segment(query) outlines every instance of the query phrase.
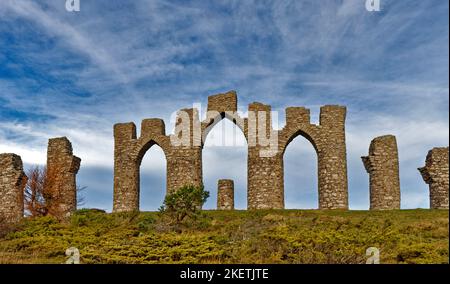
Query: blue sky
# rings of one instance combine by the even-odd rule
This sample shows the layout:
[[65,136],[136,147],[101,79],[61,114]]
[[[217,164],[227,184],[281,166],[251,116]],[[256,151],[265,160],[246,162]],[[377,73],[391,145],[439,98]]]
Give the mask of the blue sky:
[[[435,0],[413,1],[381,0],[381,12],[366,12],[365,0],[283,1],[167,1],[137,0],[131,1],[81,0],[81,12],[68,13],[65,9],[65,0],[32,1],[28,0],[1,0],[0,5],[0,152],[13,152],[20,155],[27,166],[45,163],[47,138],[66,136],[72,141],[75,154],[83,159],[77,179],[79,185],[86,186],[84,207],[112,209],[113,143],[112,127],[114,123],[133,121],[138,125],[143,118],[158,117],[165,119],[168,134],[172,131],[170,116],[176,110],[197,103],[205,104],[208,95],[231,90],[237,90],[240,110],[245,111],[248,103],[255,101],[271,104],[273,109],[280,112],[279,127],[284,124],[284,108],[288,106],[305,106],[311,109],[313,122],[318,122],[319,106],[327,104],[347,105],[347,141],[350,209],[368,209],[368,176],[359,157],[367,154],[370,140],[379,135],[394,134],[398,140],[403,208],[429,207],[428,189],[416,169],[423,165],[427,151],[434,146],[448,146],[449,94],[449,36],[448,1]],[[217,126],[208,138],[203,155],[205,185],[212,195],[205,208],[215,208],[216,183],[219,178],[234,178],[237,208],[246,208],[246,147],[213,147],[215,139],[221,139],[221,129]],[[314,150],[304,138],[298,137],[288,147],[285,158],[285,199],[288,208],[317,208],[317,168]],[[156,210],[162,202],[165,189],[165,159],[161,149],[153,146],[144,158],[141,173],[141,209]]]

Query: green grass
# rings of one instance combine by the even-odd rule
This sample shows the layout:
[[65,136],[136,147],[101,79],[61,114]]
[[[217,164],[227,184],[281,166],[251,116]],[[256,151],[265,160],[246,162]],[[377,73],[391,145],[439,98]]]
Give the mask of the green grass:
[[75,213],[67,223],[60,223],[49,217],[26,219],[13,231],[0,238],[0,263],[64,263],[66,259],[65,250],[70,247],[77,247],[80,251],[82,263],[366,263],[365,250],[369,247],[380,248],[380,263],[449,263],[449,210],[347,211],[293,210],[233,211],[206,211],[204,216],[200,221],[186,225],[175,232],[168,230],[159,220],[156,212],[107,214],[90,210],[80,210]]

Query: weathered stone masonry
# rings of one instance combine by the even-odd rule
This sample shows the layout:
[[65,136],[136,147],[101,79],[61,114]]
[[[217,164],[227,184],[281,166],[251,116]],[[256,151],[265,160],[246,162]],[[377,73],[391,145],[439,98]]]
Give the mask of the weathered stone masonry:
[[398,152],[396,138],[392,135],[386,135],[372,139],[369,149],[369,155],[361,158],[366,170],[370,176],[370,210],[400,209],[400,190],[399,169]]
[[220,210],[233,210],[234,208],[234,181],[229,179],[222,179],[218,181],[217,202],[217,209]]
[[[345,128],[346,108],[342,106],[328,105],[320,108],[319,125],[310,124],[310,110],[302,107],[288,107],[286,110],[286,126],[278,132],[279,142],[279,157],[277,154],[277,163],[276,170],[283,173],[283,155],[290,142],[296,137],[300,135],[304,137],[311,142],[315,149],[318,157],[318,178],[319,200],[319,209],[348,209],[347,161],[346,154]],[[280,189],[278,194],[284,196],[283,175],[274,174],[278,181],[273,185],[281,184]],[[277,207],[272,206],[272,208],[284,208],[284,199],[283,206]],[[267,180],[267,174],[271,172],[265,172],[265,176]]]
[[[159,145],[165,153],[167,164],[167,193],[170,193],[184,185],[202,185],[201,156],[201,146],[184,146],[186,145],[173,146],[171,142],[171,137],[165,134],[165,125],[163,120],[159,119],[144,119],[141,124],[141,134],[139,138],[136,137],[136,127],[134,123],[115,124],[114,129],[115,148],[114,153],[114,198],[113,209],[115,212],[139,210],[140,165],[143,157],[148,149],[155,144]],[[185,110],[190,116],[190,121],[196,121],[198,124],[198,115],[193,109]],[[190,132],[193,138],[192,125],[185,130]],[[179,128],[178,123],[175,128]]]
[[59,195],[59,201],[61,202],[60,209],[63,215],[67,215],[76,210],[77,202],[77,196],[76,175],[80,166],[81,159],[73,155],[73,152],[71,143],[65,136],[60,138],[49,139],[47,153],[47,173],[51,178],[52,183],[48,184],[50,188],[50,192],[52,192]]
[[[146,119],[141,122],[141,137],[136,138],[136,126],[132,123],[115,124],[114,129],[115,146],[114,187],[114,211],[139,210],[139,168],[143,155],[152,145],[157,144],[164,150],[167,162],[167,193],[171,192],[186,184],[202,185],[202,146],[209,132],[221,119],[229,119],[243,131],[248,143],[248,209],[284,208],[284,185],[283,154],[289,143],[298,135],[302,135],[312,143],[318,156],[319,209],[348,209],[346,148],[345,139],[345,124],[346,108],[341,106],[325,106],[321,108],[319,125],[311,124],[309,110],[302,107],[290,107],[286,109],[286,126],[280,130],[273,130],[271,122],[271,107],[260,103],[251,103],[247,110],[258,112],[258,120],[240,117],[237,113],[237,97],[235,92],[229,92],[208,97],[208,117],[203,121],[199,121],[197,109],[189,109],[180,112],[175,128],[175,134],[166,135],[164,121],[157,119]],[[261,134],[259,131],[265,131],[266,138],[277,137],[277,147],[273,156],[261,155],[262,150],[267,150],[265,144],[258,140]],[[170,142],[184,131],[189,131],[190,143],[175,146]],[[189,114],[189,125],[181,124],[183,112]],[[266,127],[260,127],[259,122],[265,119]],[[196,133],[195,129],[201,129],[200,133]]]
[[420,172],[425,182],[429,184],[430,196],[430,209],[449,209],[449,147],[437,147],[429,151],[426,158],[425,166],[418,169]]
[[24,188],[27,182],[27,178],[23,170],[23,165],[20,156],[7,153],[9,154],[0,154],[0,217],[4,218],[5,221],[9,223],[14,223],[19,221],[23,217],[24,211]]

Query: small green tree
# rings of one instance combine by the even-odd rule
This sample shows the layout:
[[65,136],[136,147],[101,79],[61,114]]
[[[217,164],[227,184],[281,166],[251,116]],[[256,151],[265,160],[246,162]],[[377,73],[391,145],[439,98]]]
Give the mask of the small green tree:
[[206,201],[209,196],[209,192],[204,190],[203,184],[202,186],[187,185],[182,187],[173,193],[166,195],[164,202],[159,211],[170,218],[171,223],[179,224],[183,222],[186,218],[196,218],[199,213],[201,208]]

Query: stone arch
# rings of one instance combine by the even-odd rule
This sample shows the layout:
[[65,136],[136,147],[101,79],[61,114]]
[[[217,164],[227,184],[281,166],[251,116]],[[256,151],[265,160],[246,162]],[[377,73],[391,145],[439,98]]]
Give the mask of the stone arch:
[[[315,151],[311,154],[314,156],[313,162],[316,166],[315,173],[308,171],[308,173],[311,173],[311,179],[315,180],[311,182],[314,184],[313,189],[318,193],[311,194],[311,192],[307,193],[316,198],[317,198],[315,206],[310,208],[317,208],[319,201],[319,176],[317,171],[319,166],[318,167],[319,161],[319,151],[315,142],[314,138],[303,130],[299,128],[299,130],[295,132],[291,135],[282,149],[281,155],[282,155],[284,171],[283,170],[283,184],[286,184],[287,178],[286,172],[285,172],[288,168],[288,163],[286,163],[287,159],[285,154],[288,147],[294,140],[299,140],[299,139],[303,140],[307,147],[311,147]],[[283,193],[284,194],[284,198],[286,201],[288,196],[286,189],[288,188],[286,187]],[[296,177],[297,182],[304,180],[306,179],[300,180]],[[306,167],[302,165],[302,170]],[[305,165],[311,165],[309,162]],[[292,156],[292,148],[290,153]]]
[[236,113],[231,113],[227,111],[226,112],[208,111],[210,115],[203,121],[201,126],[202,128],[201,134],[202,132],[202,147],[204,146],[207,137],[211,130],[224,119],[228,120],[238,127],[242,132],[242,133],[248,143],[248,139],[245,130],[245,119],[241,117]]
[[256,152],[249,154],[249,170],[252,174],[252,184],[249,184],[249,197],[251,201],[249,207],[253,209],[276,208],[284,208],[284,177],[283,154],[288,144],[298,135],[302,135],[311,142],[316,150],[318,160],[319,194],[319,209],[348,209],[347,170],[345,135],[345,124],[346,108],[341,106],[327,105],[320,108],[320,121],[318,125],[310,124],[310,110],[303,107],[286,107],[286,125],[278,133],[278,151],[277,155],[267,158],[258,157]]
[[148,150],[154,145],[156,145],[160,147],[163,151],[166,158],[167,160],[167,157],[170,151],[170,142],[168,137],[159,135],[161,136],[159,136],[141,137],[138,141],[136,147],[135,152],[133,153],[135,161],[140,165],[142,161],[143,158]]
[[[276,130],[272,128],[271,106],[255,102],[248,105],[249,115],[257,112],[259,119],[241,118],[237,113],[237,97],[235,91],[225,93],[208,97],[208,112],[212,112],[205,121],[199,122],[197,109],[186,109],[176,115],[180,118],[183,114],[189,118],[187,125],[178,123],[175,126],[175,135],[166,136],[165,132],[164,121],[160,119],[147,119],[142,121],[140,138],[136,139],[136,128],[134,123],[123,123],[114,125],[114,212],[138,210],[138,195],[139,189],[138,178],[140,162],[145,152],[154,144],[158,144],[165,152],[167,164],[167,192],[172,192],[187,184],[202,185],[202,152],[203,144],[209,132],[217,122],[225,118],[229,119],[243,131],[248,144],[247,173],[247,200],[249,209],[277,209],[284,208],[284,191],[283,154],[287,146],[296,136],[301,135],[310,141],[316,150],[318,158],[319,192],[319,209],[348,209],[346,148],[345,141],[345,127],[346,107],[334,105],[322,106],[320,110],[320,121],[318,125],[311,124],[309,109],[302,107],[286,107],[286,125],[282,130]],[[170,144],[171,140],[178,134],[188,132],[190,143]],[[263,141],[270,141],[269,146]],[[277,144],[273,149],[273,144]]]
[[153,145],[157,144],[163,151],[166,157],[166,163],[168,164],[171,151],[170,138],[165,135],[165,125],[163,120],[159,119],[144,119],[141,124],[141,131],[139,139],[136,136],[136,127],[134,123],[127,123],[115,124],[114,129],[115,148],[114,151],[114,197],[113,212],[140,210],[139,209],[140,181],[140,168],[143,156]]
[[318,155],[320,151],[316,142],[316,140],[320,140],[319,139],[314,131],[312,131],[307,128],[301,128],[297,129],[290,129],[284,134],[287,138],[287,140],[282,141],[282,142],[279,146],[281,153],[283,156],[288,146],[293,140],[299,136],[301,136],[311,143],[311,144],[315,150],[316,154]]
[[[210,193],[210,197],[204,206],[209,209],[218,209],[217,200],[219,193],[219,188],[217,185],[219,180],[233,180],[236,186],[236,191],[233,191],[233,201],[235,197],[236,208],[243,209],[247,209],[247,189],[248,185],[247,174],[248,144],[244,132],[239,133],[241,130],[234,130],[239,143],[235,144],[220,145],[215,145],[216,147],[208,147],[208,143],[213,141],[213,137],[209,136],[205,139],[202,150],[202,169],[203,180],[205,187]],[[219,119],[217,128],[211,127],[214,137],[226,138],[230,132],[221,132],[222,127],[228,130],[235,125],[230,119]],[[214,160],[210,159],[212,155],[216,158]],[[217,160],[222,161],[219,163],[212,162]]]
[[345,126],[346,108],[341,106],[333,105],[328,105],[320,107],[320,118],[319,125],[310,124],[310,110],[302,107],[288,107],[286,110],[286,125],[282,132],[280,145],[285,148],[292,139],[299,133],[303,133],[306,138],[311,141],[315,148],[317,153],[318,163],[318,171],[319,209],[348,209],[347,170],[345,134]]
[[153,211],[158,209],[161,205],[167,192],[167,156],[166,151],[160,145],[162,144],[150,139],[141,149],[137,157],[136,162],[138,166],[139,176],[139,211],[148,210]]
[[226,93],[209,96],[208,99],[207,115],[204,121],[201,122],[201,129],[202,137],[201,142],[203,146],[209,133],[213,128],[217,124],[224,119],[228,119],[238,127],[243,133],[248,143],[247,133],[245,132],[246,126],[246,119],[241,117],[237,112],[237,96],[235,91],[231,91]]

